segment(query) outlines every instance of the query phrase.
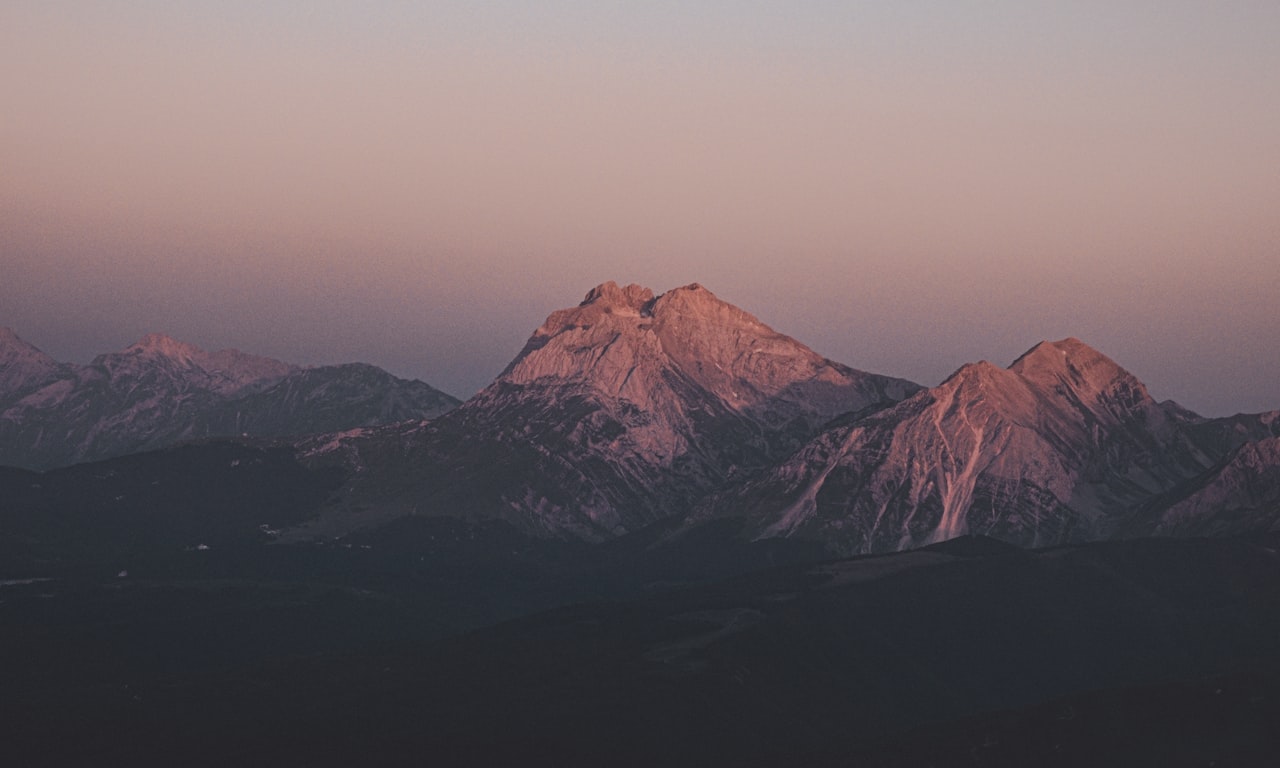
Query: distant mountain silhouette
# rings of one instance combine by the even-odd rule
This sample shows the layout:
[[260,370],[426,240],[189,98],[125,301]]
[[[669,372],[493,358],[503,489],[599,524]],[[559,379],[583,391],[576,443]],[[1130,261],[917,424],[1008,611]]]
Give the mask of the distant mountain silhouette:
[[399,379],[372,366],[354,365],[305,368],[229,349],[211,353],[160,334],[151,334],[120,352],[101,355],[85,366],[56,362],[6,328],[0,331],[0,465],[45,469],[157,448],[185,440],[223,436],[286,437],[433,417],[454,407],[459,401],[421,382]]

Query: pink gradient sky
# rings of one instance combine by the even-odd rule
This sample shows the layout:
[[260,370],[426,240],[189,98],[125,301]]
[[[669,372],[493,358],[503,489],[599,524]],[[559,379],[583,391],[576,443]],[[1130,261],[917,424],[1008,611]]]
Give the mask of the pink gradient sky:
[[57,357],[80,361],[159,330],[208,348],[231,346],[305,363],[363,359],[466,396],[495,376],[544,317],[607,278],[665,289],[695,280],[842,363],[934,384],[962,363],[984,358],[1004,365],[1040,339],[1078,335],[1145,379],[1153,393],[1212,415],[1280,407],[1280,3],[1084,2],[1050,11],[1012,2],[604,3],[416,3],[72,2],[13,0],[0,9],[0,322]]

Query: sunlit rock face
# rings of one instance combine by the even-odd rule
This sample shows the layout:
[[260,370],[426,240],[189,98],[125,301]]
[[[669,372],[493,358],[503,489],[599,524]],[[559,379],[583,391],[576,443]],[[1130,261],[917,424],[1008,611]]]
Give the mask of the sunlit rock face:
[[622,289],[610,281],[592,290],[580,306],[553,313],[499,379],[519,385],[572,382],[608,397],[616,397],[646,408],[670,403],[675,386],[668,375],[673,373],[734,410],[777,425],[795,417],[824,419],[902,398],[919,387],[907,381],[863,373],[823,358],[795,340],[772,330],[747,312],[720,300],[698,283],[675,289],[655,298],[650,290],[633,284]]
[[232,350],[209,352],[160,334],[150,334],[122,351],[101,355],[85,366],[57,363],[9,332],[0,334],[0,465],[43,469],[163,447],[185,440],[222,436],[283,437],[436,416],[459,402],[421,382],[404,381],[371,366],[330,366],[306,369],[276,360]]
[[836,415],[882,409],[920,388],[910,382],[857,371],[826,359],[695,284],[658,294],[637,285],[621,287],[610,281],[591,290],[580,305],[552,313],[496,381],[456,411],[409,435],[370,439],[362,449],[365,468],[344,506],[361,508],[370,515],[433,514],[505,519],[533,533],[603,539],[686,513],[697,500],[734,477],[760,469],[798,447]]
[[[1126,531],[1149,530],[1155,525],[1151,503],[1214,470],[1231,446],[1227,428],[1208,429],[1194,414],[1154,402],[1141,382],[1101,353],[1074,339],[1038,344],[1005,370],[984,361],[963,367],[937,387],[920,392],[891,409],[830,428],[769,472],[716,498],[699,511],[698,517],[743,516],[756,537],[793,536],[820,539],[839,552],[872,552],[905,549],[968,534],[984,534],[1031,547],[1104,538]],[[1257,423],[1241,432],[1258,431]]]

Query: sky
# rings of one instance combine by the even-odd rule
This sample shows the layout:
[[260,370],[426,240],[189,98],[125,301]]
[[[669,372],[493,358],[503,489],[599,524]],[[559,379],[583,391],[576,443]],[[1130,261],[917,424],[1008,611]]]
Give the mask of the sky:
[[468,397],[497,375],[544,318],[607,279],[660,291],[695,281],[840,363],[934,385],[964,363],[985,359],[1005,366],[1039,340],[1078,336],[1144,379],[1152,393],[1209,415],[1280,409],[1280,4],[1272,0],[1015,2],[1011,0],[793,0],[362,2],[8,0],[0,6],[0,322],[60,360],[83,362],[159,331],[208,349],[231,347],[305,364],[365,361]]

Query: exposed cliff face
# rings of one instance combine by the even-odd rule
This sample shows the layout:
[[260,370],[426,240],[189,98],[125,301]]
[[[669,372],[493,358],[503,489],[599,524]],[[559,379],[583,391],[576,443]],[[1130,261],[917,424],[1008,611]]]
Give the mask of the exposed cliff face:
[[694,501],[732,477],[758,469],[786,455],[836,415],[884,408],[918,387],[906,381],[859,372],[825,359],[695,284],[656,296],[647,288],[606,283],[590,291],[579,306],[552,313],[496,382],[458,409],[404,442],[401,458],[387,463],[388,450],[371,444],[363,450],[379,455],[354,487],[351,502],[383,515],[409,513],[506,518],[525,529],[544,534],[604,539],[686,511]]
[[1109,537],[1125,524],[1134,508],[1208,471],[1222,456],[1150,397],[1142,383],[1102,354],[1075,339],[1039,344],[1005,370],[984,362],[963,367],[943,383],[881,413],[830,429],[761,477],[724,494],[700,513],[700,517],[745,515],[757,537],[796,536],[820,539],[842,552],[894,551],[970,533],[983,534],[1026,545],[1044,545]]
[[1272,437],[1242,444],[1218,467],[1155,502],[1137,516],[1130,532],[1134,535],[1179,535],[1190,536],[1231,535],[1280,530],[1280,438]]
[[332,366],[308,369],[234,350],[209,352],[155,333],[119,352],[101,355],[85,367],[58,363],[13,337],[0,340],[0,465],[43,469],[163,447],[187,439],[248,434],[261,437],[280,437],[435,416],[457,404],[456,400],[422,383],[400,380],[370,366]]

